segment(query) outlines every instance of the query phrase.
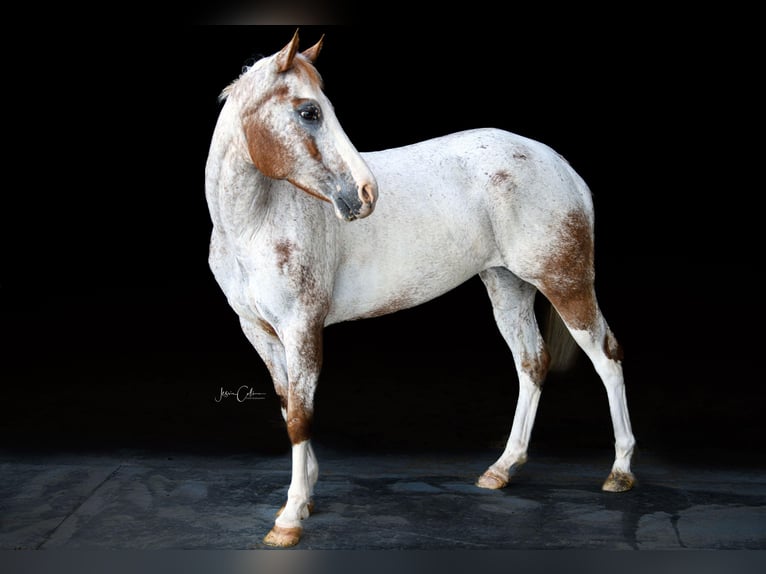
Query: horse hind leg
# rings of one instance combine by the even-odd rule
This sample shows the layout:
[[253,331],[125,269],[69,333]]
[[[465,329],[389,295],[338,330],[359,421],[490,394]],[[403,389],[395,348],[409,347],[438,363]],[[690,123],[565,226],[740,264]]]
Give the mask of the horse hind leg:
[[519,383],[519,393],[511,431],[504,452],[477,480],[477,486],[490,489],[498,489],[506,486],[513,475],[527,461],[527,451],[541,392],[542,384],[548,370],[550,358],[536,321],[534,306],[536,288],[503,268],[492,268],[481,273],[480,276],[489,294],[496,322],[501,333],[513,354]]
[[558,281],[548,283],[548,287],[540,288],[557,311],[574,339],[590,359],[606,390],[615,439],[615,460],[610,473],[602,487],[604,491],[619,492],[630,490],[636,481],[630,467],[635,441],[629,417],[622,365],[622,350],[607,323],[598,305],[592,280],[582,281]]
[[602,487],[604,491],[619,492],[630,490],[636,481],[630,467],[635,441],[630,421],[622,367],[622,350],[597,305],[592,289],[590,297],[583,302],[560,301],[553,304],[559,310],[574,339],[590,359],[606,390],[615,439],[615,460],[610,473]]

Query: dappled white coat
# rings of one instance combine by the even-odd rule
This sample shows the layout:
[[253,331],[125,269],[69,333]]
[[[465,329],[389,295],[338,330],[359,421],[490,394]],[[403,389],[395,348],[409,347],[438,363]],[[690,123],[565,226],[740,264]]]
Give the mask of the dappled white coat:
[[499,329],[514,355],[520,388],[516,412],[505,452],[478,480],[478,487],[501,488],[524,462],[541,388],[550,359],[534,315],[534,297],[538,290],[548,298],[605,383],[614,427],[616,457],[604,490],[625,491],[633,485],[630,463],[634,442],[625,397],[619,346],[595,301],[593,259],[593,207],[588,187],[561,156],[544,144],[502,130],[487,128],[461,132],[399,148],[359,154],[343,132],[312,65],[321,44],[297,54],[297,35],[276,55],[259,61],[229,88],[211,142],[206,171],[206,194],[213,226],[209,261],[212,272],[241,321],[243,331],[267,365],[279,395],[291,442],[293,470],[287,501],[265,541],[273,546],[293,546],[300,538],[303,519],[309,517],[318,468],[310,442],[313,397],[321,367],[323,327],[334,323],[381,315],[423,303],[450,290],[478,274],[487,287]]

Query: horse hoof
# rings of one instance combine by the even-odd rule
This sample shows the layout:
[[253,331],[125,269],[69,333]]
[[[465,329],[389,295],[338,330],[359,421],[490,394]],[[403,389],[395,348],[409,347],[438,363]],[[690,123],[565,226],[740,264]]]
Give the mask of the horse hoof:
[[[301,518],[303,519],[307,518],[312,514],[313,514],[315,506],[313,500],[311,500],[307,505],[307,507],[308,515]],[[279,517],[285,509],[286,505],[283,505],[277,512],[275,516]]]
[[508,484],[509,480],[498,473],[490,469],[488,469],[484,474],[480,476],[476,483],[476,486],[488,489],[500,489],[504,487]]
[[275,525],[263,540],[265,544],[274,547],[279,547],[284,548],[294,546],[299,543],[303,528],[299,527],[286,528]]
[[629,490],[635,485],[635,477],[631,472],[612,471],[602,486],[602,491],[613,492],[624,492]]

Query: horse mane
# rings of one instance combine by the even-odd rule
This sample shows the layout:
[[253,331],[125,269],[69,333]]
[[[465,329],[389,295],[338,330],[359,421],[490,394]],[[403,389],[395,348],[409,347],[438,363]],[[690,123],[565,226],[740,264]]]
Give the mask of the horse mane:
[[259,54],[248,59],[246,63],[242,67],[239,76],[228,84],[221,92],[218,97],[218,103],[223,102],[231,93],[235,86],[243,76],[259,62],[263,60],[266,56]]

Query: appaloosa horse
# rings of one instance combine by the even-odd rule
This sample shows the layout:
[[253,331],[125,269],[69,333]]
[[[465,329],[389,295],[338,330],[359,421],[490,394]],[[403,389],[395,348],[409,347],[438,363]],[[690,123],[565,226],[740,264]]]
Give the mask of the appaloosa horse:
[[606,388],[615,437],[616,458],[602,489],[615,492],[629,490],[635,482],[629,466],[634,446],[623,380],[621,349],[599,309],[594,288],[594,216],[590,190],[566,160],[545,144],[498,129],[474,129],[382,152],[359,153],[341,128],[313,65],[323,41],[299,53],[297,30],[291,41],[277,53],[259,60],[222,91],[223,104],[212,139],[206,167],[206,194],[213,227],[208,264],[240,321],[242,330],[267,366],[279,397],[292,448],[292,476],[286,502],[264,542],[274,546],[292,546],[300,540],[303,520],[309,516],[319,468],[310,442],[313,401],[321,366],[323,329],[330,324],[391,313],[429,301],[478,274],[487,288],[499,329],[513,354],[520,388],[510,436],[503,454],[477,480],[479,488],[501,489],[524,462],[550,355],[539,329],[533,307],[537,290],[550,301],[580,348],[588,356]]

